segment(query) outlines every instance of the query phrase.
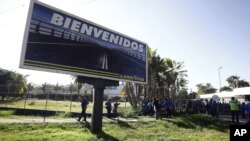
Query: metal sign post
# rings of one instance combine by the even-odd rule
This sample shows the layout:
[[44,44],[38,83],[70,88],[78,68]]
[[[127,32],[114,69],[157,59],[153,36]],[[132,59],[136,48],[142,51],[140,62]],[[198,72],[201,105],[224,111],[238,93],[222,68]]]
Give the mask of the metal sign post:
[[86,77],[78,76],[77,80],[80,82],[85,83],[86,83],[90,84],[94,86],[93,103],[92,119],[91,122],[91,131],[95,133],[102,131],[102,126],[103,108],[103,104],[104,90],[106,86],[119,86],[119,81],[114,81],[110,80],[100,79]]
[[93,109],[92,113],[91,130],[93,132],[98,132],[102,131],[102,125],[103,109],[103,100],[105,85],[105,80],[99,79],[101,80],[95,80],[95,86],[94,84],[95,91],[93,97]]

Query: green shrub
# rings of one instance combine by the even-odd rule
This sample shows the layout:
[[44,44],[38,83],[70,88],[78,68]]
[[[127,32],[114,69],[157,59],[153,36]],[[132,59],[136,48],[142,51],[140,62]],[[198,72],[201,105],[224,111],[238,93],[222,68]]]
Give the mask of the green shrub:
[[27,105],[31,106],[35,105],[35,102],[31,102]]
[[127,109],[126,110],[121,116],[125,118],[137,118],[137,115],[134,109],[132,107]]
[[59,112],[61,113],[57,113],[57,116],[61,118],[67,118],[71,117],[71,113],[67,112]]
[[15,112],[12,110],[3,110],[5,111],[0,111],[0,117],[8,117],[14,114]]

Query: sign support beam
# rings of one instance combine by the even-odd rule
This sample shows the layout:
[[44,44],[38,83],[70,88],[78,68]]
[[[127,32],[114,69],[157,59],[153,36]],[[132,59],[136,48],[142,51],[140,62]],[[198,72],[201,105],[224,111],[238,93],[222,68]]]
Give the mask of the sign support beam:
[[102,79],[91,78],[87,77],[78,76],[77,80],[80,82],[85,83],[87,83],[93,85],[95,89],[94,91],[93,98],[93,108],[92,115],[91,126],[91,130],[93,133],[97,133],[102,131],[102,126],[103,108],[103,104],[104,90],[106,86],[119,86],[119,81],[114,81]]

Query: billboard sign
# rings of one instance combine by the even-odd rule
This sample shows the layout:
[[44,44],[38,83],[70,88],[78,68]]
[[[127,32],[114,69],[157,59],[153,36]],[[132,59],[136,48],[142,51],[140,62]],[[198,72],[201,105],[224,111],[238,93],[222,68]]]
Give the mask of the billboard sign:
[[29,14],[27,20],[20,62],[20,68],[61,73],[107,79],[111,80],[124,81],[145,84],[147,83],[147,44],[135,39],[102,26],[53,7],[38,1],[34,1],[32,0],[30,4]]

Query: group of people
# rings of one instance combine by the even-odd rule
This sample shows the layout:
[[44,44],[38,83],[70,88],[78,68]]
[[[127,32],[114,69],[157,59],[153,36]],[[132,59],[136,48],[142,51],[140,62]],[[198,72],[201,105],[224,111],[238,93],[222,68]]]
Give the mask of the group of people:
[[230,105],[222,100],[222,102],[214,101],[216,100],[210,99],[209,102],[206,98],[204,105],[206,114],[210,115],[214,117],[218,117],[220,115],[225,115],[229,113],[230,111]]
[[250,121],[250,102],[247,103],[247,104],[244,102],[240,103],[235,97],[232,97],[230,101],[228,103],[224,102],[224,98],[221,103],[213,100],[214,99],[207,100],[206,99],[204,104],[205,110],[207,115],[208,114],[212,116],[217,117],[218,117],[220,113],[220,115],[224,115],[231,114],[231,118],[232,122],[240,123],[239,122],[239,116],[241,115],[242,118],[247,118],[246,113],[248,114],[248,118]]
[[112,109],[112,102],[110,98],[109,98],[105,104],[105,107],[107,111],[107,117],[110,118],[118,116],[117,115],[117,112],[118,106],[121,104],[117,102],[118,101],[114,102],[113,107],[113,113],[111,113]]
[[246,102],[243,102],[240,104],[235,97],[234,98],[233,96],[229,102],[231,113],[231,118],[232,122],[240,123],[239,122],[239,115],[241,112],[242,118],[246,118],[246,114],[245,116],[246,112],[248,114],[248,118],[249,120],[247,124],[249,124],[250,120],[250,102],[249,100],[247,104],[244,103]]
[[154,116],[158,119],[161,116],[171,117],[173,112],[175,108],[175,104],[171,99],[159,100],[155,98],[155,99],[152,100],[142,101],[140,105],[140,114],[143,115],[156,115]]
[[[218,114],[225,115],[231,113],[231,118],[233,123],[234,122],[239,123],[239,115],[241,114],[242,118],[246,118],[246,112],[250,124],[250,100],[246,105],[245,102],[240,103],[235,97],[232,97],[228,104],[223,99],[221,103],[213,100],[214,99],[206,100],[203,102],[198,101],[192,102],[188,102],[186,107],[187,109],[189,108],[198,109],[197,111],[201,113],[204,111],[208,114],[214,117],[218,117],[220,115]],[[165,100],[159,100],[155,99],[146,101],[142,101],[140,105],[140,114],[143,115],[155,115],[156,119],[163,115],[167,117],[171,117],[176,105],[174,101],[166,98]],[[116,117],[117,115],[117,110],[120,103],[116,102],[112,103],[111,99],[108,99],[106,103],[105,102],[105,107],[107,111],[107,117],[109,118]],[[82,111],[78,119],[79,122],[83,117],[84,122],[85,120],[86,122],[86,110],[89,103],[87,99],[85,97],[81,97],[81,105]]]
[[[117,109],[120,104],[119,102],[118,104],[117,100],[113,105],[112,107],[112,103],[111,99],[108,99],[106,103],[105,102],[105,107],[107,111],[107,117],[109,118],[116,117],[117,115]],[[80,99],[81,104],[81,108],[82,110],[80,115],[78,119],[77,120],[77,121],[81,121],[82,117],[84,122],[85,120],[86,122],[86,110],[89,103],[87,99],[86,98],[82,96]],[[113,110],[113,113],[110,112]]]

